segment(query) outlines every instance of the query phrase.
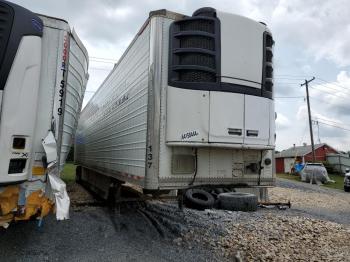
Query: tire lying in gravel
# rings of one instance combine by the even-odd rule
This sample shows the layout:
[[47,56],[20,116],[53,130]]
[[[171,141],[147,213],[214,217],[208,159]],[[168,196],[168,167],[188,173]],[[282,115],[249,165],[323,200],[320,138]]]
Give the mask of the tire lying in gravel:
[[219,194],[218,198],[219,200],[219,205],[221,209],[236,211],[256,211],[258,206],[258,198],[256,195],[248,193],[234,192],[231,192],[227,193],[223,193]]
[[209,193],[204,190],[200,189],[188,189],[185,193],[184,198],[184,202],[186,206],[192,208],[200,210],[209,209],[213,207],[215,202],[215,200],[213,196]]

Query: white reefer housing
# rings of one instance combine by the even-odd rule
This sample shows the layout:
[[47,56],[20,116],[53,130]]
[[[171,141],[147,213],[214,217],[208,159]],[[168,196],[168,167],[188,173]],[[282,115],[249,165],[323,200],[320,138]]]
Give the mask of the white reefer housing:
[[148,190],[177,189],[201,185],[272,186],[275,180],[273,158],[275,126],[272,73],[273,69],[272,60],[273,42],[272,35],[264,24],[237,15],[219,12],[211,8],[203,8],[198,10],[190,17],[163,10],[151,12],[149,17],[120,60],[84,109],[79,122],[76,139],[75,162],[82,167],[77,174],[100,190],[108,187],[110,181],[116,179],[136,184]]
[[[33,215],[42,215],[41,197],[46,188],[48,164],[58,163],[50,170],[59,175],[71,146],[77,125],[88,75],[88,56],[85,48],[74,31],[71,30],[67,22],[63,20],[42,15],[37,15],[15,4],[0,0],[0,27],[2,28],[0,40],[0,150],[0,202],[1,214],[13,219],[13,211],[17,214],[16,220],[27,219]],[[41,192],[41,196],[36,198],[31,194]],[[18,212],[19,205],[22,211]]]

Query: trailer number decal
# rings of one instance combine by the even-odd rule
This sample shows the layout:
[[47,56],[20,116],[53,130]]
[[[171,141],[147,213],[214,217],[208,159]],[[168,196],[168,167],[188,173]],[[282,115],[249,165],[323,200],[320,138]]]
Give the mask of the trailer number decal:
[[152,146],[149,146],[148,149],[147,158],[147,162],[148,168],[151,168],[153,161],[153,159]]
[[68,45],[68,36],[66,35],[65,34],[64,39],[62,59],[61,69],[62,73],[62,79],[60,83],[59,98],[59,104],[58,111],[58,115],[62,115],[63,111],[62,107],[63,103],[64,90],[65,84],[65,77],[67,62],[66,64],[67,59]]
[[192,137],[198,136],[199,134],[199,132],[195,131],[191,131],[186,133],[185,133],[181,135],[181,139],[183,140],[188,139]]

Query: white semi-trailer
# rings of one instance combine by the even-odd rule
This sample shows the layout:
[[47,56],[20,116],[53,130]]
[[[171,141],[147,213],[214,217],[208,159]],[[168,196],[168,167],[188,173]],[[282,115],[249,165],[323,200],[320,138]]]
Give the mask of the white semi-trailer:
[[65,192],[65,185],[58,177],[68,154],[76,129],[88,76],[88,54],[75,32],[71,30],[67,22],[63,20],[33,13],[28,10],[7,1],[0,1],[0,226],[6,226],[11,220],[24,220],[34,217],[42,218],[54,208],[55,197],[61,196],[56,212],[59,219],[67,217],[68,199]]
[[275,181],[274,168],[275,116],[273,94],[273,38],[266,25],[241,16],[217,11],[212,8],[200,8],[191,17],[163,10],[153,11],[128,48],[82,112],[77,131],[76,142],[75,161],[80,166],[77,173],[78,177],[100,193],[106,193],[111,184],[123,181],[138,185],[148,192],[173,189],[184,189],[197,186],[272,187]]

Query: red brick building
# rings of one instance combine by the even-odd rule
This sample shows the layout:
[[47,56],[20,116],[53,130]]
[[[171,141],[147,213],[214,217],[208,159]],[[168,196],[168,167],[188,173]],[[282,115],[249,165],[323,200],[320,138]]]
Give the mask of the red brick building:
[[[282,151],[275,156],[276,164],[276,173],[290,173],[295,161],[300,161],[304,163],[307,162],[312,162],[312,150],[311,145],[304,144],[303,146],[294,146]],[[318,162],[322,161],[326,161],[326,154],[333,153],[339,153],[338,151],[323,142],[322,144],[315,144],[315,153],[316,161]]]

